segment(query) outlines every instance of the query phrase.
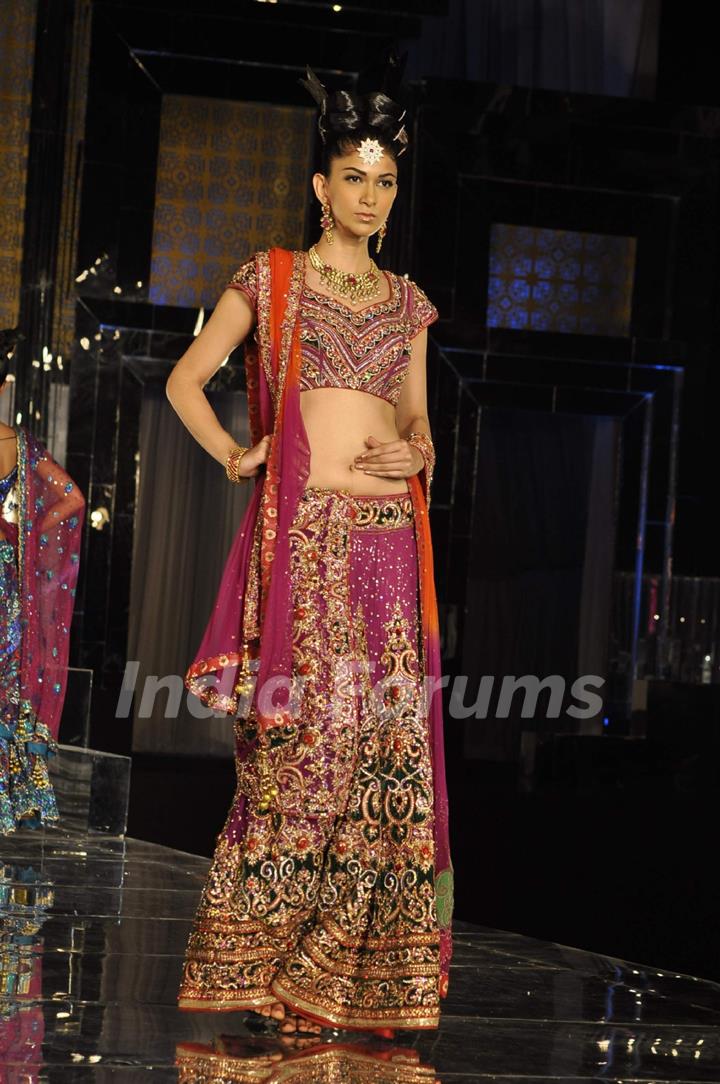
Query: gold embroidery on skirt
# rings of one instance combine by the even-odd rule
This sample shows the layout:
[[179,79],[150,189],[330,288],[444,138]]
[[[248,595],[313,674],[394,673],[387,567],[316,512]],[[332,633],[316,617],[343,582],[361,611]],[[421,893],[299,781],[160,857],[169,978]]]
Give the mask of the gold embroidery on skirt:
[[[260,814],[252,753],[237,758],[238,790],[216,848],[189,939],[179,997],[180,1008],[253,1008],[279,999],[338,1026],[434,1028],[439,1023],[439,936],[434,892],[433,795],[431,763],[418,660],[418,622],[406,619],[398,598],[384,626],[380,673],[371,677],[362,605],[351,613],[349,579],[351,537],[357,521],[348,512],[355,503],[315,489],[305,493],[291,530],[294,621],[293,664],[306,679],[299,725],[272,734],[268,754],[279,791],[277,807]],[[380,509],[395,505],[389,521],[402,522],[405,496],[385,502],[366,502]],[[237,737],[252,744],[254,727],[252,719],[236,721]],[[232,830],[239,802],[245,802],[246,823],[235,840]]]

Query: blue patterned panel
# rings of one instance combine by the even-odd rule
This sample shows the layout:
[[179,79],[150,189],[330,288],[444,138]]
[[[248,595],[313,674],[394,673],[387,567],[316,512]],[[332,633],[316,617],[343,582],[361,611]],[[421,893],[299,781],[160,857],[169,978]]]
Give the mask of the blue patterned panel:
[[495,223],[491,226],[487,310],[487,326],[518,329],[615,336],[627,336],[630,330],[637,238]]

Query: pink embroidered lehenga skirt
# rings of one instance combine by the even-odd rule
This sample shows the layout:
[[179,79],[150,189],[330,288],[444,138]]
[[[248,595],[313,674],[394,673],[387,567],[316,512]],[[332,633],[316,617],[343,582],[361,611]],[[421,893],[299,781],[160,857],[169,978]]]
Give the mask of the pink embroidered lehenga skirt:
[[268,754],[279,794],[271,811],[262,810],[252,717],[235,719],[237,792],[217,844],[187,946],[178,1004],[184,1010],[250,1009],[277,1001],[331,1026],[362,1029],[376,1027],[435,1028],[439,1019],[439,934],[434,894],[433,783],[429,739],[423,700],[417,556],[410,494],[358,497],[345,490],[308,487],[301,496],[291,531],[290,575],[293,610],[293,671],[303,676],[301,709],[296,726],[271,732]]

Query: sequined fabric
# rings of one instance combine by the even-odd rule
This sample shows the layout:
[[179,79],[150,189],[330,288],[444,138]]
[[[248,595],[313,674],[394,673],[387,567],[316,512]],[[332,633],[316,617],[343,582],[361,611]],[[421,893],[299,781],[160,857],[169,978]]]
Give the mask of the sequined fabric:
[[418,620],[418,563],[411,496],[356,497],[347,491],[309,487],[303,491],[290,533],[294,673],[303,677],[301,722],[271,730],[264,746],[278,794],[270,812],[259,812],[258,732],[253,713],[235,720],[237,790],[217,844],[188,943],[179,996],[179,1008],[223,1010],[258,1006],[280,1000],[329,1024],[360,1029],[381,1026],[435,1028],[439,1019],[440,942],[434,889],[433,776],[423,695],[422,641]]
[[0,479],[0,506],[5,510],[6,503],[8,508],[12,506],[16,506],[16,501],[10,500],[11,494],[17,482],[17,466],[15,466],[4,478]]
[[22,824],[32,828],[59,820],[58,810],[48,771],[48,759],[58,753],[57,737],[66,684],[70,626],[79,564],[79,545],[86,500],[66,473],[52,458],[45,447],[24,426],[16,426],[17,465],[0,483],[0,718],[0,835],[9,834]]
[[[302,290],[299,315],[302,358],[299,387],[301,391],[325,387],[348,388],[374,394],[393,404],[397,404],[411,355],[411,341],[422,329],[438,319],[438,311],[419,286],[412,280],[384,270],[384,276],[390,287],[390,298],[354,310],[341,300],[313,290],[305,284]],[[255,260],[251,259],[240,266],[227,285],[243,291],[255,307],[257,303],[258,282]]]
[[[57,821],[59,817],[53,788],[48,775],[47,758],[56,755],[57,747],[48,730],[35,716],[30,703],[22,699],[20,678],[22,643],[21,606],[15,548],[9,540],[0,538],[0,835],[13,833],[21,820],[30,827],[37,827],[42,823]],[[17,466],[0,483],[0,506],[5,517],[17,517]]]

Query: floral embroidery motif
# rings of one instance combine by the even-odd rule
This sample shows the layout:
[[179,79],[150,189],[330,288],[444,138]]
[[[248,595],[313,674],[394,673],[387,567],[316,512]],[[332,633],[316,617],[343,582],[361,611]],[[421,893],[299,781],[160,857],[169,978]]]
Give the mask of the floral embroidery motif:
[[407,601],[416,596],[398,593],[378,631],[382,645],[379,681],[369,667],[367,614],[351,604],[350,555],[355,532],[405,539],[413,539],[412,501],[403,496],[372,502],[335,490],[305,489],[291,528],[294,671],[304,677],[302,723],[270,732],[268,754],[280,794],[277,809],[259,812],[256,773],[257,731],[253,717],[235,720],[237,794],[220,835],[188,943],[180,991],[180,1008],[252,1008],[281,998],[337,1026],[436,1027],[439,1019],[440,947],[434,880],[433,782],[420,668],[418,612]]

